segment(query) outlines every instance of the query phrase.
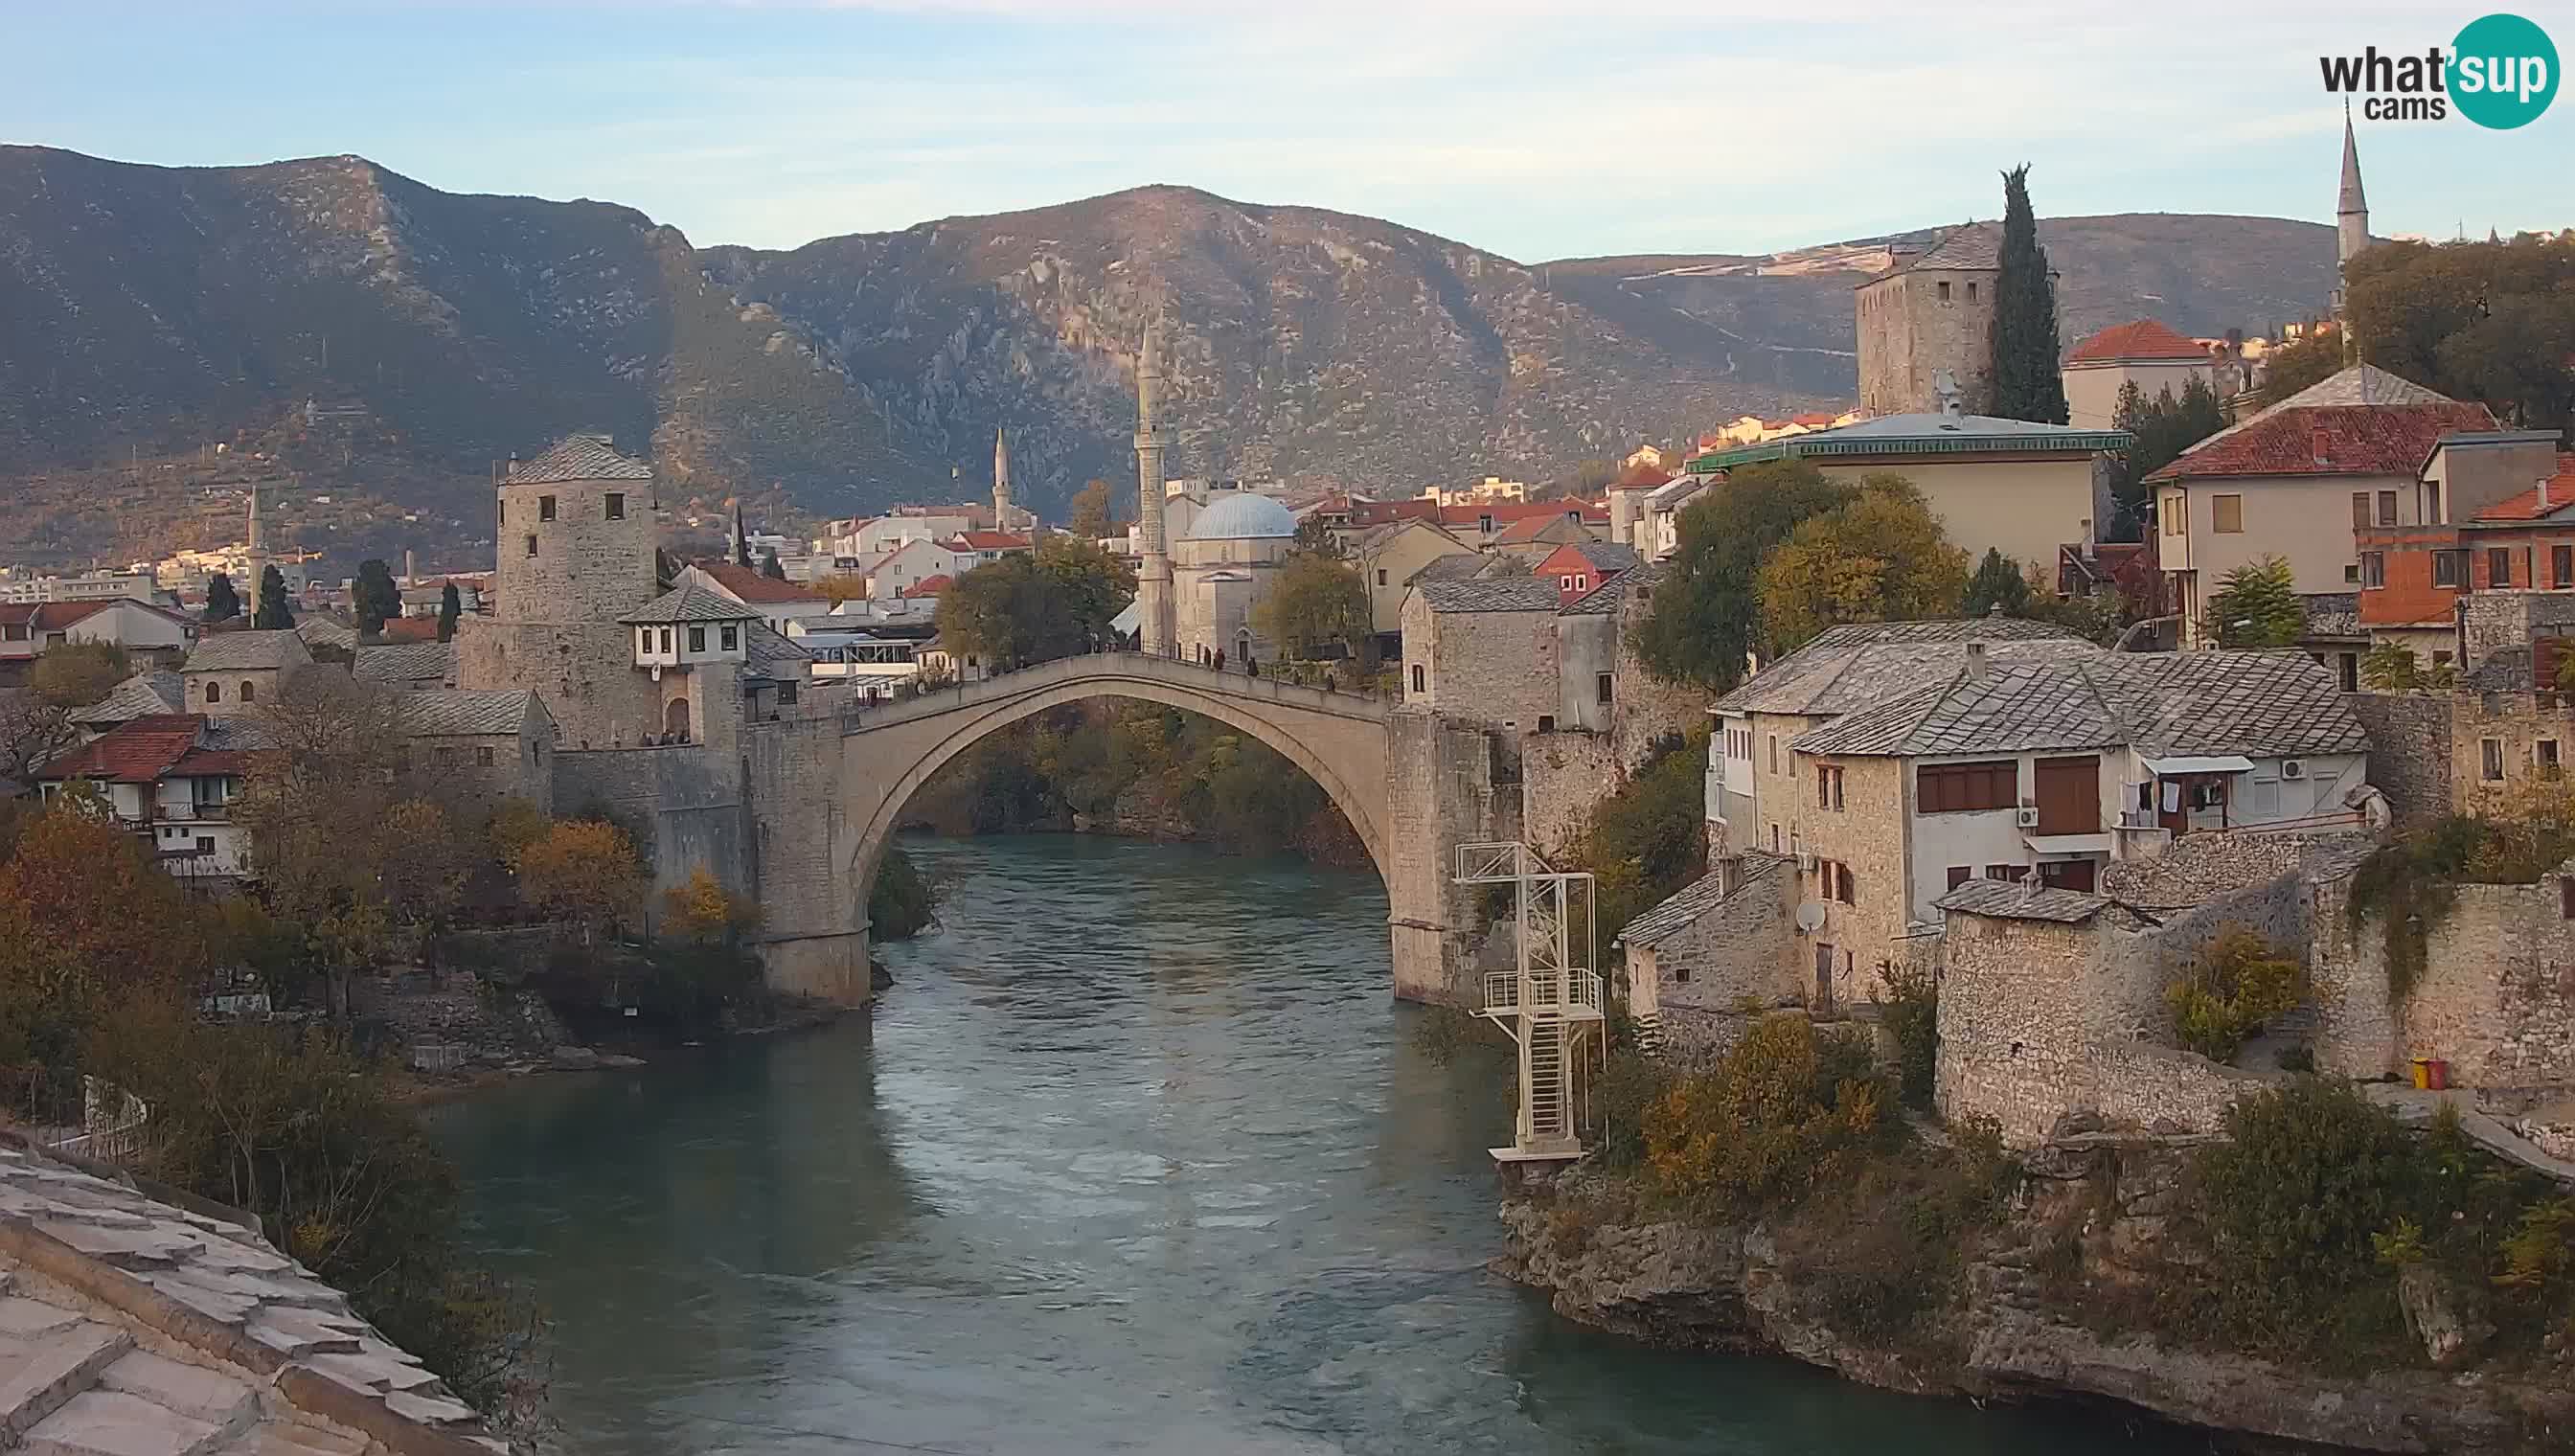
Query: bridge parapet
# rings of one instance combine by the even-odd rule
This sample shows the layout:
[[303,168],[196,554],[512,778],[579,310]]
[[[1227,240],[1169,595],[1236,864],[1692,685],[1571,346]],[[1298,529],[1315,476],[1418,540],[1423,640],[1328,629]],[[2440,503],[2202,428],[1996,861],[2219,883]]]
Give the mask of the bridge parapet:
[[1063,658],[896,702],[844,708],[842,722],[845,732],[866,732],[962,710],[982,708],[1080,683],[1145,682],[1233,699],[1249,706],[1266,705],[1381,725],[1387,721],[1391,708],[1373,697],[1324,691],[1281,680],[1219,670],[1171,658],[1128,652],[1113,652]]

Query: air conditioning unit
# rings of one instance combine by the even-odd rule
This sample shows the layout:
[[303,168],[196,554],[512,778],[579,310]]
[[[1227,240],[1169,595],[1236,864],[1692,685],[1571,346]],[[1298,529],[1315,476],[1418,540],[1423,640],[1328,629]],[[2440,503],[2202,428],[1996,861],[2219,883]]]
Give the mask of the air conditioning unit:
[[2016,809],[2016,825],[2023,828],[2035,828],[2039,823],[2040,810],[2033,806],[2024,806]]
[[2301,759],[2285,758],[2280,761],[2280,776],[2284,779],[2302,779],[2306,773],[2306,766]]

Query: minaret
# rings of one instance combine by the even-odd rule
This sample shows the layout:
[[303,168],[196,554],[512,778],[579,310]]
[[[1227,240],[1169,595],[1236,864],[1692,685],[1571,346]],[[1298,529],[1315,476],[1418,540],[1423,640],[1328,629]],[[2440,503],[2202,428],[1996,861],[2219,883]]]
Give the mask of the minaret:
[[2347,363],[2356,359],[2355,344],[2347,316],[2348,266],[2369,244],[2368,213],[2356,148],[2356,141],[2347,100],[2337,212],[2337,284],[2333,300],[2333,312]]
[[247,615],[255,624],[262,601],[262,590],[267,562],[260,515],[259,485],[255,481],[250,488],[244,558],[245,575],[249,579],[245,594]]
[[1005,432],[997,427],[995,451],[993,498],[994,512],[994,529],[998,532],[1010,532],[1015,511],[1009,473],[1009,455]]
[[1162,383],[1159,326],[1148,326],[1138,367],[1138,428],[1134,438],[1139,468],[1139,535],[1141,559],[1138,574],[1141,648],[1150,655],[1170,656],[1177,650],[1172,572],[1164,534],[1165,481],[1163,456],[1169,439],[1155,421]]

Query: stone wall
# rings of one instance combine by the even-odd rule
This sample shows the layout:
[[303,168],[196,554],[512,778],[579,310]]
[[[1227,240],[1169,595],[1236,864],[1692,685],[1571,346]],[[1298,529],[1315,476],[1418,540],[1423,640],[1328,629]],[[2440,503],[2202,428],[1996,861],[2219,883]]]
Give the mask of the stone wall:
[[862,1003],[871,996],[866,907],[876,865],[861,861],[860,830],[850,811],[851,786],[843,781],[847,760],[840,724],[830,716],[810,715],[746,730],[743,754],[745,792],[754,829],[746,845],[750,880],[762,909],[758,946],[770,986],[848,1006]]
[[[1936,372],[1945,368],[1955,377],[1968,413],[1984,412],[1990,391],[1990,332],[1997,275],[1993,270],[1926,269],[1892,275],[1857,290],[1855,300],[1860,410],[1871,416],[1916,412],[1935,413],[1942,407],[1932,390]],[[1965,292],[1970,282],[1978,286],[1976,299],[1970,303]],[[1949,298],[1939,298],[1941,283],[1948,284]]]
[[2566,917],[2566,874],[2551,873],[2532,885],[2472,884],[2458,886],[2455,903],[2428,926],[2425,966],[2400,1006],[2390,996],[2383,924],[2373,913],[2355,922],[2348,914],[2350,880],[2334,880],[2318,887],[2313,975],[2318,1016],[2315,1049],[2320,1067],[2357,1078],[2401,1073],[2415,1056],[2445,1059],[2453,1085],[2518,1088],[2575,1085],[2575,920]]
[[[1835,1004],[1856,1005],[1882,992],[1881,964],[1901,962],[1907,956],[1911,893],[1906,871],[1907,837],[1905,761],[1890,757],[1819,758],[1787,753],[1783,743],[1783,773],[1762,777],[1758,790],[1763,813],[1790,821],[1790,845],[1818,856],[1817,870],[1798,876],[1797,897],[1824,906],[1823,927],[1793,949],[1805,963],[1791,968],[1813,992],[1822,950],[1832,955],[1830,997]],[[1841,808],[1818,807],[1815,773],[1819,765],[1839,766],[1842,776]],[[1820,861],[1829,859],[1848,867],[1852,881],[1852,902],[1835,900]]]
[[573,748],[611,748],[639,742],[647,734],[662,731],[661,689],[634,665],[631,631],[612,622],[567,625],[519,624],[469,617],[459,623],[455,641],[458,687],[468,689],[533,689],[556,720],[562,745]]
[[1387,841],[1391,846],[1382,867],[1388,893],[1395,995],[1407,998],[1463,1004],[1474,998],[1470,984],[1474,940],[1482,929],[1472,888],[1454,884],[1456,845],[1467,842],[1524,838],[1520,785],[1497,775],[1496,743],[1486,730],[1450,724],[1431,714],[1407,711],[1391,715],[1387,725]]
[[554,756],[553,794],[557,813],[569,816],[604,812],[642,838],[638,848],[649,858],[655,892],[685,883],[694,869],[703,866],[729,887],[741,890],[753,884],[737,765],[702,744],[645,748],[557,750]]
[[1641,588],[1628,592],[1619,614],[1618,654],[1614,671],[1616,710],[1613,728],[1622,761],[1630,771],[1644,763],[1658,741],[1675,735],[1684,736],[1710,728],[1709,695],[1698,687],[1663,683],[1648,670],[1636,653],[1643,618],[1651,612],[1650,591]]
[[1586,831],[1593,808],[1621,785],[1627,776],[1611,734],[1576,730],[1525,734],[1520,740],[1522,826],[1526,840],[1549,856],[1567,848]]
[[2446,695],[2362,693],[2346,695],[2343,701],[2366,731],[2370,744],[2368,780],[2386,795],[2397,823],[2404,824],[2440,816],[2452,810],[2452,699]]
[[[1405,707],[1435,711],[1453,718],[1536,729],[1540,717],[1553,718],[1558,714],[1560,688],[1554,613],[1547,611],[1433,613],[1417,590],[1408,598],[1404,611],[1404,661]],[[1422,670],[1423,691],[1412,691],[1412,672]]]
[[[2543,771],[2540,744],[2547,743],[2561,766],[2575,759],[2575,699],[2559,693],[2501,692],[2453,695],[2449,701],[2451,786],[2450,805],[2459,812],[2483,813],[2500,809]],[[2501,776],[2487,777],[2487,741],[2496,743],[2494,765]]]
[[1789,918],[1797,880],[1792,865],[1769,859],[1751,859],[1743,882],[1695,921],[1651,946],[1629,946],[1631,980],[1652,986],[1652,1010],[1667,1022],[1737,1012],[1746,1001],[1765,1008],[1799,1002],[1805,988],[1787,971],[1793,956],[1793,935]]
[[2557,592],[2506,591],[2479,591],[2461,596],[2459,635],[2464,656],[2462,672],[2474,669],[2498,651],[2528,647],[2535,636],[2561,635],[2575,629],[2575,595]]

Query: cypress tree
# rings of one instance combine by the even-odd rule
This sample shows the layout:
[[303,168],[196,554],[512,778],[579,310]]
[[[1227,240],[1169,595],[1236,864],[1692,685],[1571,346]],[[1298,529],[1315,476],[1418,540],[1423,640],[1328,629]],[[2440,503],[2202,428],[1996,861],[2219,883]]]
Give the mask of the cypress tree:
[[453,640],[461,614],[461,603],[459,591],[454,582],[450,581],[443,586],[441,602],[437,620],[436,640],[443,643]]
[[1992,416],[2042,423],[2065,424],[2069,414],[2060,376],[2060,347],[2055,307],[2045,252],[2039,245],[2026,184],[2029,167],[2025,164],[2004,173],[2006,205],[1995,311],[1991,331]]
[[207,604],[203,616],[205,622],[211,624],[224,622],[240,615],[241,605],[237,592],[228,574],[216,571],[208,580]]
[[381,559],[368,559],[360,564],[353,588],[354,607],[362,634],[370,636],[380,634],[385,622],[401,614],[400,590],[392,578],[388,564]]
[[259,587],[259,606],[251,626],[256,630],[291,630],[295,623],[288,602],[288,592],[281,570],[272,564],[263,570]]

